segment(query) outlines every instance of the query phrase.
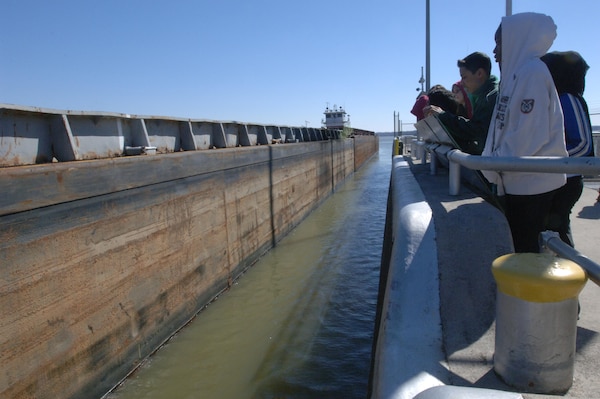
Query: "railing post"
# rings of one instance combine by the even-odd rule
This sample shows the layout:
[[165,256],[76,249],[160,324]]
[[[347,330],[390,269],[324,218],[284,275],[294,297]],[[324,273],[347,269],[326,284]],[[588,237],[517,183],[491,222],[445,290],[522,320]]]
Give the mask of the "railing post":
[[412,139],[410,145],[411,151],[411,155],[417,159],[419,159],[418,142],[416,139]]
[[437,173],[437,165],[439,161],[438,161],[436,155],[435,157],[434,151],[429,151],[431,160],[430,163],[430,175],[436,175]]
[[416,141],[416,158],[420,160],[422,164],[425,164],[425,152],[424,148],[425,144],[423,141]]
[[460,164],[449,159],[449,195],[459,195],[460,191],[460,178],[461,180],[460,171]]

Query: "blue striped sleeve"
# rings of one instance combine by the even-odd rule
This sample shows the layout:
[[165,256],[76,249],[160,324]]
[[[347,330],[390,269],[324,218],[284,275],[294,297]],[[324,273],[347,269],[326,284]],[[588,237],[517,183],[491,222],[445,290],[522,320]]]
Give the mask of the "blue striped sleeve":
[[564,117],[565,141],[569,156],[577,157],[586,156],[591,153],[592,145],[592,132],[590,119],[580,100],[577,96],[567,93],[560,95],[561,105]]

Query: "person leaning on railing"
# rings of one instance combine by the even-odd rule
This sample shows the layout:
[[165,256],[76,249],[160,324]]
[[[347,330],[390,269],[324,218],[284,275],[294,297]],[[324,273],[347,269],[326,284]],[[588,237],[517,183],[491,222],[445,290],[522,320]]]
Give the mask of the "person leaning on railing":
[[449,133],[459,146],[462,151],[475,155],[480,155],[484,147],[497,94],[498,86],[498,78],[491,74],[491,60],[486,54],[479,52],[473,52],[463,59],[457,61],[462,85],[468,93],[472,108],[472,117],[468,118],[433,105],[429,106],[424,109],[425,116],[436,114]]
[[[495,57],[500,66],[501,78],[498,96],[482,156],[496,157],[549,156],[567,157],[564,138],[563,116],[558,95],[548,68],[540,59],[550,48],[556,36],[556,26],[550,16],[534,13],[522,13],[504,17],[495,34],[496,46],[494,50]],[[504,195],[505,214],[511,230],[515,252],[540,252],[538,235],[544,230],[555,192],[567,182],[565,174],[553,173],[513,172],[496,172],[482,170],[483,174],[496,188],[499,195]]]
[[[589,67],[581,55],[574,51],[550,52],[540,58],[547,66],[553,78],[560,100],[564,119],[565,139],[566,147],[570,157],[579,157],[594,156],[594,152],[591,122],[588,107],[583,95],[585,87],[585,77]],[[553,199],[547,226],[547,229],[558,232],[561,240],[574,248],[574,244],[570,227],[570,216],[571,210],[582,194],[584,184],[582,174],[567,175],[567,183],[559,189]]]

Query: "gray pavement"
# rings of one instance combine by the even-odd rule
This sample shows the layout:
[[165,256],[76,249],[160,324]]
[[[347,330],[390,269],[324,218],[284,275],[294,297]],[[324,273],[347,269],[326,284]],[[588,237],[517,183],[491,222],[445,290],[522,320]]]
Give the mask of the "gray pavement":
[[[491,263],[496,257],[513,251],[507,222],[501,212],[463,185],[459,196],[449,196],[448,170],[440,168],[435,176],[430,175],[429,165],[413,164],[411,168],[433,212],[439,259],[441,313],[447,366],[451,373],[451,385],[515,391],[500,380],[493,371],[495,304],[496,287],[491,272]],[[596,306],[600,301],[600,288],[589,280],[580,296],[581,314],[578,323],[574,381],[570,390],[562,398],[600,398],[600,318]],[[598,195],[597,184],[592,183],[584,191],[572,214],[572,227],[576,249],[594,261],[600,264],[600,203],[595,202]],[[555,398],[560,396],[522,393],[525,399]]]

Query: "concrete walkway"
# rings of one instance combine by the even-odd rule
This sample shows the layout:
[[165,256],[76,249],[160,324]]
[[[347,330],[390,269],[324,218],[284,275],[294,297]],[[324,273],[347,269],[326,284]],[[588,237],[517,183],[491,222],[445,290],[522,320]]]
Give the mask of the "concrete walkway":
[[[499,379],[493,371],[495,306],[496,287],[491,272],[491,263],[496,257],[513,251],[508,226],[503,214],[463,185],[459,196],[449,196],[448,170],[440,168],[435,176],[431,176],[429,165],[413,164],[411,169],[422,190],[433,213],[438,251],[440,282],[440,300],[444,350],[446,355],[447,367],[450,371],[450,385],[514,391]],[[575,362],[575,375],[573,385],[563,398],[600,398],[600,315],[597,310],[600,299],[600,288],[589,280],[580,297],[581,311],[577,334],[577,352]],[[594,261],[600,264],[600,203],[595,202],[598,195],[597,189],[586,188],[572,215],[572,227],[576,249]],[[522,393],[523,398],[556,398],[560,396]]]

